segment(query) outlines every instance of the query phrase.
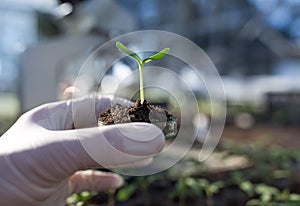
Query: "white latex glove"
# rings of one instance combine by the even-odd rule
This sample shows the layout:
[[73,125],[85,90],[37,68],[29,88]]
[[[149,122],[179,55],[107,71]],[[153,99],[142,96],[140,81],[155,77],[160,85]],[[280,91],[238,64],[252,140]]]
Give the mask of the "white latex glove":
[[[115,174],[89,170],[83,171],[87,169],[104,166],[115,167],[129,166],[143,164],[156,154],[162,150],[164,143],[164,137],[159,128],[146,123],[134,123],[97,127],[95,112],[105,111],[111,105],[111,98],[105,97],[85,98],[78,100],[51,103],[40,106],[22,115],[18,120],[0,139],[0,206],[28,206],[38,205],[61,206],[65,204],[66,197],[73,193],[84,191],[98,191],[120,187],[123,182],[121,177]],[[76,128],[80,127],[80,129],[72,129],[74,119]],[[119,103],[127,101],[118,99]]]

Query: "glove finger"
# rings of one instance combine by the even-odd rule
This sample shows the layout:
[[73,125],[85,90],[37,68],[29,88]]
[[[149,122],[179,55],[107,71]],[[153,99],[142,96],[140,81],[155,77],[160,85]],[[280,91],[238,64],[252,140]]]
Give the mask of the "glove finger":
[[104,167],[109,168],[115,167],[121,165],[126,165],[141,160],[151,157],[161,151],[165,142],[163,132],[157,127],[147,123],[130,123],[126,124],[121,124],[106,126],[95,128],[89,128],[77,131],[78,136],[83,147],[91,158],[96,162]]
[[121,104],[125,106],[128,106],[134,104],[130,101],[122,98],[115,97],[111,95],[107,96],[97,96],[81,99],[76,99],[72,100],[70,105],[72,108],[72,116],[74,124],[74,126],[76,129],[80,128],[93,127],[97,126],[97,119],[100,113],[105,111],[111,106],[117,104]]
[[87,170],[85,171],[79,171],[70,177],[69,182],[69,194],[78,193],[85,191],[103,191],[109,189],[116,189],[122,186],[123,184],[123,180],[121,176],[120,175],[111,173],[92,170]]
[[[144,160],[152,157],[162,150],[165,142],[164,136],[161,130],[156,126],[146,123],[130,123],[126,124],[122,124],[99,127],[87,128],[75,130],[69,130],[58,134],[60,135],[64,134],[68,141],[65,141],[62,150],[66,157],[64,161],[69,163],[65,171],[65,175],[73,174],[75,171],[102,167],[108,168],[123,167],[121,166],[128,167],[138,161]],[[57,136],[61,140],[61,136]]]
[[72,100],[56,102],[45,104],[30,111],[30,112],[25,115],[30,118],[41,126],[50,130],[65,130],[77,128],[93,127],[97,126],[97,116],[102,112],[106,110],[113,104],[121,104],[126,106],[134,104],[128,100],[111,96],[91,96],[78,99],[72,99]]

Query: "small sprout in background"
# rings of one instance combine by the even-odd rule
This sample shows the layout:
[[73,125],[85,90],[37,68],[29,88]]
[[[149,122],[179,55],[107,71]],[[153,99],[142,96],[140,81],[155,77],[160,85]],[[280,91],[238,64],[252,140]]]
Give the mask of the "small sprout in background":
[[134,183],[131,183],[131,184],[123,186],[123,187],[119,189],[116,195],[117,200],[120,202],[124,202],[130,199],[135,192],[137,191],[138,187],[138,185]]
[[67,205],[72,206],[88,206],[88,200],[92,198],[92,197],[97,194],[94,192],[90,192],[84,191],[86,192],[82,192],[78,194],[74,194],[68,197],[66,201],[67,203]]
[[155,54],[149,57],[142,60],[139,55],[134,52],[130,50],[124,45],[120,42],[116,42],[116,47],[122,52],[126,54],[130,57],[136,60],[138,64],[139,68],[140,84],[140,96],[141,104],[143,104],[145,99],[144,94],[144,87],[143,72],[144,64],[147,63],[148,63],[154,60],[158,60],[163,58],[170,50],[169,48],[166,48]]

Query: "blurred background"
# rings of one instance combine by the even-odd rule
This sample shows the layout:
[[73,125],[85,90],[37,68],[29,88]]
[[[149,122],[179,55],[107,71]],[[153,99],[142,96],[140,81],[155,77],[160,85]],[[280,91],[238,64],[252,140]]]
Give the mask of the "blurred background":
[[[42,2],[35,0],[29,2],[24,0],[2,0],[0,4],[0,107],[1,134],[7,127],[7,123],[15,120],[18,115],[40,104],[62,98],[63,92],[66,88],[72,85],[80,67],[86,58],[96,47],[118,35],[137,30],[153,29],[173,32],[188,38],[200,46],[213,61],[222,77],[228,104],[228,110],[227,123],[246,129],[260,123],[269,123],[279,125],[296,125],[300,123],[299,98],[300,85],[298,81],[300,74],[299,48],[298,44],[300,36],[300,3],[296,0],[252,0],[242,1],[232,0],[225,2],[220,1],[190,0],[165,1],[151,0],[144,1],[130,0],[101,1],[89,0],[47,0]],[[183,76],[190,77],[182,70]]]
[[[0,0],[0,135],[4,133],[22,113],[43,103],[66,98],[64,91],[73,85],[78,72],[83,63],[96,47],[117,36],[132,31],[151,29],[173,32],[188,38],[204,50],[214,63],[222,78],[227,100],[227,116],[222,141],[227,139],[237,144],[263,142],[263,144],[279,146],[286,149],[299,148],[300,96],[300,0],[294,0],[179,0],[53,0]],[[199,109],[204,114],[193,119],[199,130],[208,125],[210,112],[207,102],[201,101],[202,89],[195,87],[194,91],[199,102]],[[192,74],[185,72],[184,68],[178,68],[179,74],[193,82]],[[114,73],[106,81],[111,83],[118,78],[118,72]],[[99,91],[109,93],[109,87],[103,84]],[[95,63],[95,69],[100,68],[104,61],[100,60]],[[85,79],[89,86],[93,87],[93,79]],[[131,71],[127,65],[120,64],[124,71]]]

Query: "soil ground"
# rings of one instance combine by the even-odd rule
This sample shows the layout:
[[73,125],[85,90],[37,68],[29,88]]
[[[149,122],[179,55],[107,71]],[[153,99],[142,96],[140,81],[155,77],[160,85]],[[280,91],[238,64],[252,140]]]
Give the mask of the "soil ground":
[[238,143],[245,143],[245,144],[253,142],[258,142],[262,141],[268,145],[273,144],[287,148],[300,148],[300,127],[298,126],[268,125],[257,125],[249,129],[240,129],[234,126],[225,126],[223,134],[221,139],[228,139],[233,140]]

